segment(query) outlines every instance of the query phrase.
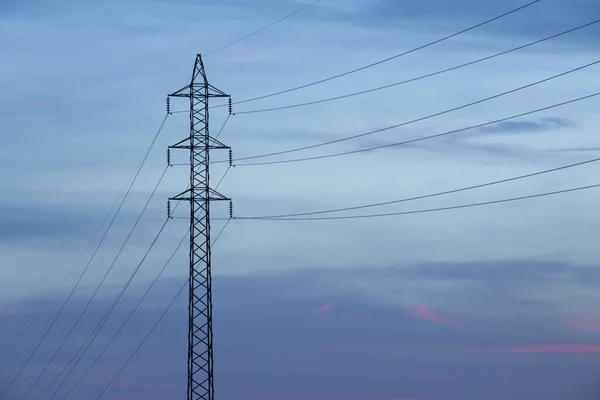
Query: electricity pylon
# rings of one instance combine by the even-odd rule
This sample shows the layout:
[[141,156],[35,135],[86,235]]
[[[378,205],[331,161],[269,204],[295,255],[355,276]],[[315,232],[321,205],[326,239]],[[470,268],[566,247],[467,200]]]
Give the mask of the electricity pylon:
[[187,97],[190,101],[190,136],[168,148],[181,149],[188,149],[190,153],[190,184],[189,189],[169,199],[190,201],[189,304],[188,347],[188,367],[187,400],[214,400],[214,358],[213,353],[211,263],[210,212],[210,201],[231,200],[211,189],[209,183],[210,149],[228,149],[230,148],[209,135],[209,98],[229,96],[208,83],[201,55],[197,54],[190,83],[181,89],[169,95],[169,97]]

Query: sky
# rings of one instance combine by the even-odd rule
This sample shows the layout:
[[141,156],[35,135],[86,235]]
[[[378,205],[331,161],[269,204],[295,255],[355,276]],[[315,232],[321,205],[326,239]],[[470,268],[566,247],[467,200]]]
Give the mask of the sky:
[[[600,248],[596,245],[598,188],[584,191],[483,207],[369,219],[309,221],[232,220],[214,247],[216,384],[222,399],[431,400],[594,398],[599,395],[600,315],[597,310]],[[165,118],[165,97],[186,84],[197,53],[209,53],[304,6],[306,1],[226,0],[215,3],[175,0],[78,1],[4,0],[0,5],[0,168],[5,171],[0,182],[0,391],[21,367],[84,269],[103,232],[95,235]],[[543,0],[519,12],[437,44],[353,74],[278,96],[235,105],[219,139],[232,147],[234,157],[246,157],[312,145],[416,120],[524,86],[600,60],[598,46],[599,24],[503,56],[421,80],[341,100],[269,112],[243,113],[333,97],[411,79],[517,47],[599,19],[600,7],[596,0]],[[600,157],[597,129],[600,96],[514,119],[403,146],[310,161],[230,168],[218,191],[234,200],[234,214],[238,217],[308,212],[401,199],[504,179]],[[322,0],[290,18],[236,44],[204,57],[210,83],[238,102],[330,77],[415,48],[526,4],[518,1]],[[166,199],[186,189],[186,166],[170,167],[125,247],[119,251],[166,166],[166,147],[186,137],[189,123],[184,112],[169,116],[133,188],[58,323],[3,400],[22,397],[92,295],[108,268],[114,266],[78,328],[27,398],[41,394],[93,328],[136,267],[166,218]],[[358,139],[254,161],[274,161],[357,150],[438,134],[513,116],[599,92],[599,64],[491,100]],[[130,399],[185,395],[186,307],[182,296],[103,398]],[[537,177],[444,196],[349,212],[345,215],[411,211],[522,196],[599,183],[597,162]],[[77,390],[99,392],[161,314],[187,276],[186,248],[177,253],[135,318]],[[171,219],[97,342],[105,343],[160,271],[187,230],[186,219]],[[216,133],[227,118],[227,107],[210,109],[211,130]],[[92,244],[55,298],[54,293],[93,237]],[[45,304],[52,310],[29,330],[28,325]],[[226,164],[213,164],[213,185],[225,174]],[[214,217],[227,217],[227,203],[212,207]],[[174,163],[186,163],[187,154],[182,149],[172,153]],[[185,100],[172,103],[175,111],[186,111]],[[213,160],[227,159],[227,152],[214,151]],[[213,228],[217,233],[225,222],[215,219]],[[174,215],[187,216],[183,203]]]

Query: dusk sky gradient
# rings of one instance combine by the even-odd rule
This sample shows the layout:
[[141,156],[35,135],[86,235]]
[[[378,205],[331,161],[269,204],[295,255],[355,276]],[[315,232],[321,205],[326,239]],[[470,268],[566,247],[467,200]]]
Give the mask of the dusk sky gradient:
[[[221,400],[551,400],[600,398],[600,278],[598,237],[600,188],[493,206],[384,218],[330,221],[232,220],[213,250],[216,391]],[[208,53],[307,4],[308,0],[223,0],[216,2],[181,0],[80,1],[4,0],[0,1],[0,167],[3,172],[0,182],[0,393],[10,383],[51,322],[91,256],[97,238],[55,299],[52,295],[97,230],[164,119],[166,95],[186,85],[196,53]],[[234,199],[234,214],[239,217],[307,212],[387,201],[485,183],[600,157],[600,96],[538,113],[443,137],[380,150],[304,162],[231,168],[218,191]],[[404,52],[516,8],[526,1],[428,0],[322,0],[298,14],[204,59],[210,83],[239,101],[319,80]],[[600,23],[573,33],[490,60],[414,82],[336,101],[276,111],[230,116],[219,140],[231,146],[236,158],[308,146],[406,122],[483,99],[600,60]],[[166,199],[185,190],[189,176],[185,166],[171,167],[107,280],[61,352],[25,399],[21,399],[76,320],[118,251],[166,166],[166,148],[187,136],[187,113],[170,115],[128,199],[55,328],[2,400],[37,400],[87,338],[136,267],[166,218]],[[519,12],[423,50],[338,79],[263,100],[234,105],[235,113],[329,98],[406,80],[498,53],[600,19],[599,0],[543,0]],[[256,160],[270,161],[358,150],[468,127],[600,92],[600,64],[504,96],[393,130],[304,151]],[[181,398],[185,397],[187,305],[183,294],[102,398],[108,400]],[[69,399],[94,399],[136,348],[186,280],[187,252],[184,244],[140,308]],[[344,215],[406,211],[488,201],[600,183],[600,164],[592,164],[485,188],[387,206],[351,211]],[[110,319],[56,399],[61,399],[119,328],[186,233],[185,219],[172,219]],[[227,107],[211,109],[211,132],[217,132],[227,116]],[[213,217],[228,217],[227,203],[212,207]],[[217,183],[228,165],[214,164],[212,182]],[[186,163],[187,152],[173,151],[173,163]],[[46,304],[48,309],[31,329],[27,326]],[[181,99],[172,106],[176,112],[188,109]],[[213,160],[227,159],[227,152],[213,152]],[[174,214],[185,217],[187,204],[181,204]],[[218,233],[224,222],[216,219],[212,228]]]

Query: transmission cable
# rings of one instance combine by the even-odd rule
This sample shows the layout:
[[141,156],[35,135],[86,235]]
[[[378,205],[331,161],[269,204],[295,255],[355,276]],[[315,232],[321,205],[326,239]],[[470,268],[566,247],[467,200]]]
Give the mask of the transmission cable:
[[0,394],[0,399],[2,399],[8,391],[11,388],[35,355],[62,313],[78,287],[83,277],[89,268],[91,263],[107,235],[122,207],[138,177],[159,135],[163,128],[168,117],[168,113],[164,118],[151,143],[142,158],[125,194],[121,200],[117,209],[99,242],[86,266],[80,275],[73,288],[61,306],[60,310],[54,318],[50,325],[45,331],[42,337],[38,342],[33,350],[19,370],[4,390]]
[[[311,145],[254,156],[244,157],[235,159],[232,161],[242,161],[268,157],[296,152],[311,149],[355,139],[371,135],[377,133],[420,122],[436,117],[473,106],[479,104],[514,93],[518,92],[537,85],[577,72],[595,65],[599,64],[600,60],[598,60],[575,68],[513,89],[465,104],[421,117],[408,121],[367,132]],[[264,163],[252,163],[237,164],[236,162],[236,166],[249,165],[260,165]],[[219,163],[228,162],[228,160],[220,160],[213,163]],[[274,163],[279,163],[279,161],[275,161]],[[267,161],[265,164],[270,164]]]
[[[107,312],[100,323],[95,328],[87,343],[84,343],[70,361],[66,365],[53,382],[48,387],[45,392],[40,395],[37,400],[41,399],[54,383],[56,383],[62,374],[75,359],[79,353],[79,357],[72,366],[70,370],[48,400],[52,400],[80,362],[87,351],[92,344],[114,310],[121,298],[123,296],[156,242],[158,238],[161,234],[170,218],[168,218],[160,229],[150,247],[147,251],[123,289],[111,307]],[[184,236],[179,244],[158,275],[153,281],[150,286],[118,330],[109,341],[85,372],[63,398],[67,398],[70,394],[81,382],[106,351],[119,334],[145,299],[151,290],[160,278],[177,251],[189,233]],[[227,174],[228,169],[223,176],[215,188],[216,191]],[[180,202],[173,207],[173,213],[175,212]]]
[[41,316],[44,315],[46,310],[56,297],[65,284],[68,279],[73,273],[75,269],[80,262],[87,251],[98,236],[104,225],[117,206],[121,198],[125,192],[130,182],[133,178],[135,173],[139,167],[139,163],[126,183],[121,192],[103,219],[95,233],[79,256],[76,261],[67,273],[58,287],[52,295],[49,301],[45,302],[43,306],[38,312],[29,325],[19,337],[22,339],[16,340],[4,353],[0,358],[1,359],[5,359],[11,352],[23,339],[25,332],[30,332]]
[[418,200],[456,193],[501,184],[533,177],[551,173],[572,168],[598,162],[600,161],[600,157],[584,161],[544,170],[536,172],[513,177],[465,187],[418,196],[389,201],[356,206],[316,211],[308,212],[273,215],[254,217],[245,217],[241,219],[267,219],[285,218],[303,216],[324,214],[341,212],[382,206]]
[[[128,289],[147,257],[165,228],[170,218],[167,218],[161,227],[150,246],[123,288],[113,303],[100,322],[95,328],[86,342],[82,345],[78,351],[65,366],[53,382],[48,387],[45,392],[38,397],[38,400],[42,398],[45,394],[58,380],[71,363],[79,356],[51,396],[49,400],[53,399],[66,381],[71,375],[95,340],[123,296]],[[160,272],[135,308],[109,343],[84,374],[85,376],[120,332],[131,316],[143,301],[154,286],[172,259],[171,257]],[[83,378],[82,376],[75,386],[69,392],[65,397],[76,387]],[[178,203],[173,210],[177,208]],[[182,241],[178,247],[181,246]]]
[[294,108],[318,104],[348,98],[398,86],[428,78],[476,64],[508,54],[567,34],[590,26],[600,22],[600,19],[594,21],[560,33],[520,46],[485,57],[455,66],[424,75],[398,82],[378,87],[343,95],[307,102],[269,108],[241,111],[236,111],[236,115],[260,113]]
[[166,167],[151,194],[140,213],[128,235],[119,250],[116,256],[100,282],[96,288],[92,296],[88,301],[86,305],[79,315],[73,326],[72,326],[67,335],[62,341],[57,350],[53,354],[50,360],[47,362],[42,370],[21,399],[24,400],[44,374],[48,368],[52,363],[76,328],[89,307],[114,266],[116,262],[132,235],[135,229],[139,223],[147,208],[158,188],[168,169],[168,167]]
[[265,30],[283,21],[292,17],[317,3],[322,0],[315,0],[309,3],[298,9],[265,26],[246,35],[240,38],[229,43],[204,54],[204,56],[208,56],[214,53],[222,50],[240,42]]
[[[97,336],[114,311],[119,302],[126,292],[134,279],[137,275],[147,257],[165,228],[169,219],[167,217],[136,268],[132,273],[125,285],[121,290],[117,297],[104,315],[101,320],[96,326],[89,337],[63,368],[42,394],[38,396],[37,400],[41,399],[60,378],[64,372],[75,359],[79,356],[63,380],[56,389],[49,399],[53,399],[57,393],[74,370],[95,340]],[[178,204],[175,205],[175,210]]]
[[600,92],[595,93],[541,108],[499,119],[467,127],[427,136],[417,138],[404,141],[366,148],[349,151],[327,154],[319,156],[291,159],[278,161],[236,164],[234,166],[252,166],[291,163],[316,160],[367,152],[404,145],[417,142],[441,137],[453,134],[487,126],[529,115],[585,100],[598,96]]
[[[189,281],[189,277],[171,301],[167,307],[145,337],[126,361],[109,382],[102,390],[100,394],[94,400],[99,400],[131,361],[133,358],[139,351],[143,345],[154,331],[180,295],[188,285]],[[211,249],[217,242],[232,219],[230,217],[225,223],[219,233],[213,241],[210,247]]]
[[[573,192],[600,187],[600,183],[597,184],[543,193],[525,196],[508,198],[497,200],[444,207],[398,212],[375,214],[344,216],[318,217],[281,218],[270,218],[252,217],[251,220],[276,221],[304,221],[327,220],[360,219],[394,216],[416,214],[467,208],[511,202],[548,196]],[[249,218],[243,217],[235,217],[236,220],[243,220]]]
[[[202,55],[205,57],[229,47],[242,41],[263,31],[283,21],[292,17],[317,3],[322,0],[315,0],[310,3],[279,19],[261,28],[227,44],[208,52]],[[182,111],[175,111],[171,113],[178,113],[187,112],[190,110],[184,110]],[[177,96],[173,102],[173,107],[179,98]],[[192,75],[191,74],[188,78],[189,81],[191,79]]]
[[[142,304],[163,274],[166,269],[171,262],[175,255],[189,235],[189,232],[186,233],[177,246],[175,250],[171,255],[142,297],[113,336],[83,374],[62,398],[63,400],[69,397],[74,390],[80,385],[83,380],[98,362],[112,344],[121,333],[127,324]],[[76,367],[81,357],[71,368],[61,383],[53,393],[49,400],[53,399]]]
[[[299,86],[265,95],[260,96],[240,101],[235,102],[232,104],[240,104],[259,100],[276,96],[316,85],[342,77],[391,61],[395,59],[418,51],[460,35],[522,10],[541,1],[542,0],[536,0],[507,12],[452,34],[396,55],[387,58],[343,73],[309,83]],[[217,108],[227,106],[225,105],[217,105],[210,108]]]
[[220,129],[215,137],[215,140],[218,139],[226,125],[229,120],[229,119],[231,116],[231,114],[228,114],[225,120]]

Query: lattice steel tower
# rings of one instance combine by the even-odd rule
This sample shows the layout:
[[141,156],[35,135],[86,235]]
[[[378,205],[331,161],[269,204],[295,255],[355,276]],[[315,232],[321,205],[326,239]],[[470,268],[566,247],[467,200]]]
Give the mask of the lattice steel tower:
[[214,372],[212,314],[210,211],[210,202],[216,200],[231,200],[209,188],[209,175],[210,149],[230,149],[209,135],[209,114],[208,107],[209,99],[213,97],[230,97],[208,83],[201,55],[197,55],[190,84],[168,96],[173,97],[187,97],[190,101],[190,136],[168,148],[185,149],[190,151],[190,188],[169,200],[184,200],[190,202],[189,303],[188,349],[188,367],[187,400],[214,400]]

